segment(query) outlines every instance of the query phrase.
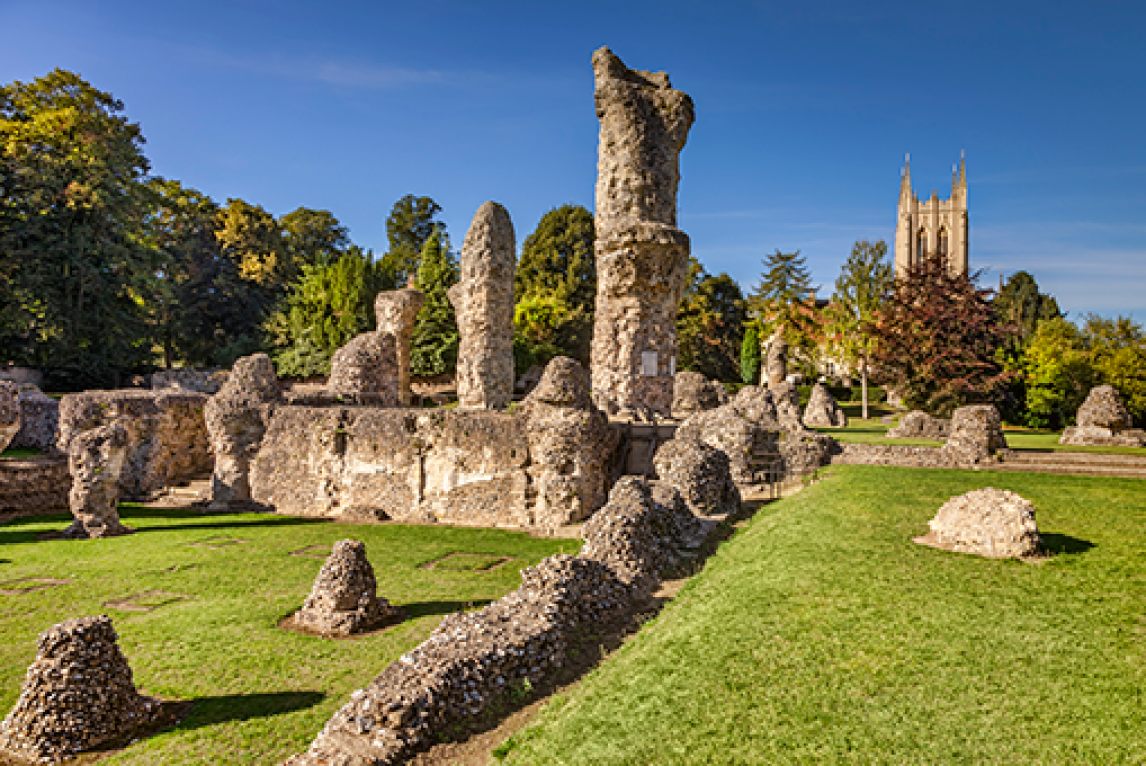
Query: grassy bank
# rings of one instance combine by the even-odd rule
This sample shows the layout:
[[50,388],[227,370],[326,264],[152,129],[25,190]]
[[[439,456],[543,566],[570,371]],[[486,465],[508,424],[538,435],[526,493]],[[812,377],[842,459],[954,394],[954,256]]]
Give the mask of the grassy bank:
[[[522,533],[437,526],[355,526],[261,514],[221,516],[123,506],[124,520],[140,532],[127,537],[88,541],[41,541],[38,534],[65,527],[69,517],[19,519],[0,526],[0,588],[10,593],[0,596],[0,715],[6,714],[17,698],[25,670],[35,656],[36,636],[50,625],[71,617],[110,613],[138,684],[145,692],[166,698],[196,701],[190,717],[177,728],[134,745],[105,762],[117,764],[274,764],[305,748],[335,710],[392,661],[424,639],[445,614],[494,600],[520,584],[519,570],[555,552],[575,552],[579,541],[534,539]],[[333,541],[349,537],[365,540],[382,595],[406,609],[411,619],[385,632],[350,640],[332,641],[281,631],[276,623],[302,603]],[[46,583],[23,578],[57,579],[66,583],[23,593],[17,591]],[[105,604],[137,596],[117,608]],[[149,611],[123,611],[132,607],[153,608]],[[486,554],[445,558],[454,553]]]
[[[841,466],[808,490],[763,509],[641,634],[568,696],[554,700],[535,724],[499,749],[507,764],[1002,763],[1140,763],[1146,742],[1146,643],[1146,484],[1142,481]],[[1056,556],[1041,564],[986,560],[912,544],[946,498],[987,484],[1016,490],[1037,504],[1039,525]]]

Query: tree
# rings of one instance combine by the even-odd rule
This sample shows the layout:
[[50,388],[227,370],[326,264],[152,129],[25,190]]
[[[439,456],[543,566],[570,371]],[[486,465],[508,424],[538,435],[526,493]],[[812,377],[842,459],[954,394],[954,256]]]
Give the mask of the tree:
[[775,253],[765,257],[762,262],[766,269],[748,299],[750,319],[756,326],[762,338],[780,332],[786,342],[801,349],[805,357],[816,352],[816,345],[813,338],[815,331],[810,320],[817,318],[812,296],[817,288],[813,286],[806,262],[798,250],[793,253],[784,253],[777,249]]
[[978,288],[973,281],[977,276],[952,275],[938,259],[926,259],[895,281],[892,290],[866,330],[874,335],[876,343],[871,358],[881,377],[901,391],[906,405],[946,417],[957,407],[969,403],[994,401],[1012,374],[1003,370],[998,351],[1014,331],[999,321],[989,298],[992,291]]
[[748,324],[744,333],[741,350],[741,381],[748,385],[757,385],[760,381],[762,360],[761,355],[761,345],[759,335],[755,325]]
[[873,244],[865,240],[856,242],[835,283],[836,291],[826,311],[826,331],[831,340],[833,351],[846,362],[858,368],[861,380],[862,396],[862,419],[869,418],[867,386],[871,357],[876,341],[870,330],[875,313],[882,304],[884,295],[891,287],[894,279],[893,266],[886,259],[887,247],[883,239]]
[[278,297],[298,273],[297,266],[292,260],[279,224],[272,215],[260,206],[251,204],[239,199],[231,198],[219,213],[216,231],[216,237],[224,255],[236,264],[243,279],[250,281],[264,288],[268,296]]
[[596,276],[594,254],[595,233],[592,213],[582,206],[568,204],[548,211],[524,242],[515,275],[515,351],[520,372],[534,364],[544,364],[556,355],[566,355],[587,363],[593,323],[596,291]]
[[359,247],[349,246],[341,257],[333,261],[302,265],[302,276],[293,287],[282,308],[272,314],[266,323],[266,330],[275,349],[274,359],[279,375],[293,377],[310,377],[329,374],[332,355],[355,336],[374,328],[374,299],[384,285],[380,267]]
[[422,251],[425,245],[435,231],[439,231],[443,237],[446,231],[445,224],[434,218],[443,209],[429,196],[417,197],[409,193],[395,203],[386,223],[389,249],[383,258],[386,270],[393,272],[399,284],[404,284],[408,278],[417,272]]
[[292,262],[298,266],[326,264],[336,260],[344,254],[350,246],[349,230],[329,211],[301,207],[281,217],[279,222],[286,248]]
[[690,257],[690,275],[678,311],[676,320],[679,350],[679,369],[695,371],[722,381],[733,381],[740,378],[740,360],[746,315],[743,295],[738,284],[726,274],[715,276],[708,274],[698,260]]
[[144,209],[142,182],[150,166],[143,153],[144,138],[138,124],[128,122],[122,102],[97,89],[73,73],[58,69],[29,83],[16,82],[0,88],[0,167],[4,167],[0,203],[4,225],[0,232],[0,283],[5,294],[4,323],[0,333],[6,359],[43,367],[50,386],[64,388],[114,385],[119,371],[145,364],[151,353],[142,306],[154,285],[154,252],[137,241]]
[[431,376],[452,372],[456,369],[457,351],[460,338],[453,307],[446,292],[459,278],[458,264],[450,250],[449,241],[442,231],[435,230],[422,248],[415,285],[424,295],[425,301],[416,319],[411,342],[411,374],[419,376]]
[[1129,411],[1138,425],[1146,424],[1146,333],[1141,326],[1126,316],[1108,319],[1088,313],[1081,329],[1081,334],[1088,349],[1090,363],[1103,383],[1110,384],[1119,390]]
[[1011,275],[1001,287],[994,301],[994,305],[1001,320],[1015,326],[1018,330],[1011,343],[1020,348],[1029,336],[1034,333],[1039,322],[1063,316],[1054,297],[1041,293],[1034,277],[1026,271],[1018,271]]
[[1030,427],[1060,429],[1073,421],[1078,408],[1085,399],[1091,387],[1097,384],[1098,376],[1091,363],[1084,335],[1072,323],[1060,317],[1039,322],[1029,338],[1021,358],[1025,392],[1025,423]]

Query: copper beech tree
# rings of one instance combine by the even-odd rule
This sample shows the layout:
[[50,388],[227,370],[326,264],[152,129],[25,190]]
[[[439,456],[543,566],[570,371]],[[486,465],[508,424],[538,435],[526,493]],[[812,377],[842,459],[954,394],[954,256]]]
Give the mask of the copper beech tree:
[[872,360],[883,383],[901,392],[904,404],[913,409],[921,409],[938,416],[948,416],[955,408],[966,404],[991,402],[997,399],[1013,373],[1004,370],[998,351],[1016,329],[1001,322],[990,301],[991,290],[978,288],[975,283],[978,273],[968,276],[951,275],[938,259],[926,259],[894,282],[883,306],[874,314],[869,328],[876,342]]

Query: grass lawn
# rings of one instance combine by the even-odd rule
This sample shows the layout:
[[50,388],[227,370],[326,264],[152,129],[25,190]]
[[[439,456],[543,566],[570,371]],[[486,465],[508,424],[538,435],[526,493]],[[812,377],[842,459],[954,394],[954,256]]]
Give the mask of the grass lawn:
[[[506,764],[618,764],[927,763],[1070,764],[1143,763],[1146,743],[1146,481],[849,466],[830,469],[825,480],[764,509],[719,551],[661,614],[570,694],[552,700],[535,723],[498,749]],[[1017,491],[1037,504],[1039,526],[1054,557],[1042,563],[993,561],[912,544],[945,499],[988,484]]]
[[40,456],[41,451],[34,448],[9,448],[0,453],[0,459],[21,459]]
[[[348,525],[263,514],[206,516],[193,512],[123,505],[120,514],[140,532],[126,537],[87,541],[39,541],[37,534],[64,528],[70,516],[16,519],[0,526],[0,588],[10,593],[45,583],[23,578],[67,579],[67,583],[0,597],[0,717],[14,705],[39,632],[69,617],[110,613],[138,685],[147,693],[171,699],[196,700],[192,713],[179,727],[136,744],[105,762],[117,764],[275,764],[305,748],[335,710],[395,659],[423,640],[445,614],[490,602],[518,586],[520,569],[556,552],[576,553],[580,541],[532,538],[523,533],[442,526]],[[326,640],[279,630],[278,621],[301,605],[333,541],[349,537],[364,540],[379,583],[379,593],[407,610],[411,619],[387,631],[350,640]],[[137,596],[118,608],[104,604]]]

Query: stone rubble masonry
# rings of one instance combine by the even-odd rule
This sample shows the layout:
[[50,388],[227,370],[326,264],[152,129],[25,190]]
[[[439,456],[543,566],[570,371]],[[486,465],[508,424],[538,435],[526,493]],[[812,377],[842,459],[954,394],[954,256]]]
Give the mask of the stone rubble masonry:
[[1008,446],[1002,431],[1000,415],[994,405],[971,405],[957,408],[953,414],[950,435],[942,451],[952,457],[953,462],[960,464],[974,464],[990,459],[998,450],[1005,450]]
[[810,427],[839,428],[846,428],[848,423],[847,417],[826,387],[817,382],[813,388],[803,416],[803,422]]
[[69,509],[69,492],[71,481],[67,457],[55,453],[24,459],[7,459],[0,462],[0,512],[27,515],[58,513]]
[[729,458],[725,452],[695,439],[683,439],[678,437],[665,442],[655,453],[654,464],[657,475],[661,481],[676,488],[692,513],[699,516],[735,512],[740,506],[741,496],[731,473]]
[[702,374],[690,371],[679,371],[675,376],[674,381],[672,411],[673,417],[682,419],[696,412],[713,409],[727,403],[729,399],[726,389],[719,381],[709,380]]
[[15,448],[32,448],[47,452],[55,452],[56,438],[59,420],[60,402],[44,394],[39,388],[29,385],[20,386],[19,401],[21,425],[20,430],[12,440],[9,446]]
[[378,597],[374,571],[367,558],[365,544],[360,541],[347,539],[335,542],[331,553],[324,563],[303,606],[293,617],[294,625],[323,635],[344,636],[370,630],[394,618],[398,611],[384,598]]
[[378,406],[399,406],[399,380],[397,338],[390,332],[367,332],[357,336],[336,351],[332,358],[330,374],[327,385],[327,391],[336,395],[349,394],[373,394],[378,396]]
[[513,333],[515,254],[515,235],[510,217],[504,206],[492,201],[483,204],[475,214],[461,249],[459,282],[448,289],[448,296],[455,310],[460,337],[456,377],[458,404],[460,409],[503,409],[512,401],[514,385]]
[[580,363],[568,357],[555,357],[546,367],[540,381],[523,403],[525,430],[531,464],[530,474],[536,490],[537,500],[533,513],[533,526],[550,529],[584,520],[604,504],[607,496],[610,467],[617,441],[617,432],[609,426],[608,418],[592,403],[588,374]]
[[600,122],[595,247],[598,286],[591,353],[592,389],[597,402],[609,415],[647,408],[667,417],[671,411],[677,348],[675,317],[687,276],[690,245],[687,235],[677,227],[677,191],[679,183],[679,157],[694,119],[694,105],[687,95],[672,88],[667,74],[630,70],[607,47],[593,53],[596,112]]
[[1117,389],[1109,385],[1092,388],[1077,414],[1077,425],[1066,429],[1059,443],[1066,445],[1093,446],[1117,446],[1146,447],[1146,431],[1132,428],[1132,419]]
[[62,534],[71,538],[99,538],[125,535],[134,531],[120,523],[117,508],[120,492],[119,485],[129,446],[128,431],[121,422],[114,422],[81,433],[71,439],[69,446],[68,466],[71,477],[69,504],[75,520]]
[[761,427],[776,430],[781,428],[779,416],[773,392],[762,386],[747,385],[741,388],[731,402],[732,408],[743,417],[755,423]]
[[536,685],[560,668],[579,636],[625,616],[638,598],[648,594],[665,568],[691,544],[680,539],[692,533],[697,539],[713,527],[693,518],[673,488],[658,492],[643,480],[631,477],[620,480],[606,505],[585,525],[585,548],[580,556],[556,555],[522,571],[521,587],[477,612],[447,615],[426,641],[390,665],[364,689],[354,692],[348,701],[328,722],[305,753],[286,761],[287,766],[371,766],[400,763],[443,732],[475,716],[529,684]]
[[172,389],[196,392],[212,395],[218,392],[225,384],[229,376],[228,370],[212,369],[182,368],[173,368],[158,371],[150,375],[150,386],[153,390],[166,389]]
[[21,409],[19,403],[19,392],[16,384],[0,379],[0,452],[6,450],[13,439],[21,429]]
[[781,429],[793,433],[802,433],[808,430],[803,421],[799,403],[799,394],[796,385],[790,381],[784,380],[769,389],[776,407],[778,421]]
[[768,342],[768,346],[762,372],[764,385],[770,389],[775,389],[787,382],[787,360],[788,344],[784,337],[784,328],[781,326],[776,328]]
[[1014,492],[987,487],[952,498],[945,503],[929,523],[930,534],[915,538],[915,542],[946,550],[973,554],[989,558],[1024,558],[1037,555],[1042,547],[1035,517],[1035,508],[1032,503]]
[[127,452],[120,480],[120,498],[129,500],[146,499],[154,493],[178,481],[204,474],[211,470],[212,460],[203,409],[210,397],[201,393],[165,389],[156,391],[140,390],[89,391],[65,396],[60,403],[58,449],[70,455],[70,442],[83,432],[117,421],[127,430]]
[[951,420],[936,418],[921,410],[915,410],[903,415],[897,426],[885,432],[885,438],[912,438],[945,440],[949,437],[951,430]]
[[426,300],[421,292],[411,287],[378,293],[375,302],[376,329],[378,333],[388,333],[395,337],[397,360],[399,405],[408,407],[413,399],[410,384],[410,352],[412,336],[417,315]]
[[27,672],[20,695],[13,709],[0,725],[0,761],[6,756],[23,762],[56,763],[113,742],[125,739],[138,729],[151,723],[160,712],[160,702],[139,693],[134,685],[132,671],[117,644],[117,635],[109,618],[105,615],[67,620],[40,634],[36,658]]
[[274,412],[283,402],[283,396],[269,356],[256,354],[236,360],[231,374],[223,388],[208,401],[205,407],[205,423],[215,457],[211,493],[211,506],[217,509],[252,505],[250,482],[251,462],[260,448]]

